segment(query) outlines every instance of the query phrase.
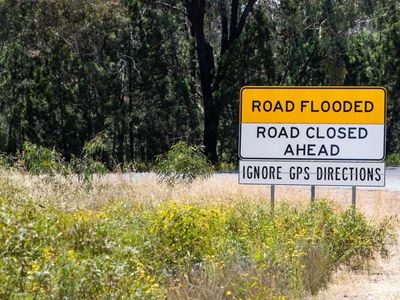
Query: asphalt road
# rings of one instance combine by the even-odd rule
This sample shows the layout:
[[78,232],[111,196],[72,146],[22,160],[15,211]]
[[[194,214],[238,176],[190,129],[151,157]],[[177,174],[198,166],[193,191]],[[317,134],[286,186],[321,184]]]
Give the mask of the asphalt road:
[[386,184],[385,188],[388,189],[393,189],[400,190],[400,167],[386,167]]

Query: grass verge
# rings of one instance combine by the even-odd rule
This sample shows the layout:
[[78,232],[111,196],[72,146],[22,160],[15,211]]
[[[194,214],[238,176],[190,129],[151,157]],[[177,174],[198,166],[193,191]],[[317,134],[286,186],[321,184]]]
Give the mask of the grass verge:
[[[233,204],[217,203],[199,204],[187,204],[175,201],[153,202],[146,199],[126,199],[108,198],[107,187],[95,193],[101,206],[65,208],[54,199],[50,202],[34,196],[5,177],[1,177],[0,184],[0,299],[27,298],[107,299],[112,298],[157,299],[171,298],[234,299],[299,298],[317,292],[327,284],[332,274],[339,267],[344,266],[354,269],[364,268],[375,255],[387,255],[388,245],[394,241],[394,232],[389,219],[377,224],[370,222],[360,213],[351,209],[343,212],[337,212],[331,202],[319,201],[303,209],[298,209],[285,205],[278,206],[274,214],[263,204],[238,201]],[[53,180],[51,191],[57,190],[57,183]]]

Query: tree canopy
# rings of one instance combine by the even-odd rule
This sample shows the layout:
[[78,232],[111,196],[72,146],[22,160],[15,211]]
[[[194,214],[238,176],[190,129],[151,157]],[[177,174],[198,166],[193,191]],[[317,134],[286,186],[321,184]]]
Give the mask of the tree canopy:
[[400,2],[396,0],[279,0],[187,0],[183,1],[165,0],[87,0],[39,0],[2,0],[0,4],[0,125],[0,152],[15,153],[21,150],[24,143],[28,142],[56,149],[67,159],[82,152],[85,143],[102,131],[108,136],[102,160],[110,164],[116,163],[123,165],[132,161],[153,162],[156,156],[167,151],[171,145],[181,140],[193,144],[203,144],[205,153],[212,162],[237,162],[239,92],[241,87],[247,85],[379,85],[388,89],[387,148],[389,152],[400,152]]

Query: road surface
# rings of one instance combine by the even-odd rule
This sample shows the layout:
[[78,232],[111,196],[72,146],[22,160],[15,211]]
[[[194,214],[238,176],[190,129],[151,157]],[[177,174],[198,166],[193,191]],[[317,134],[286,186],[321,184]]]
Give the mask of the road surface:
[[386,184],[385,188],[388,189],[400,190],[400,167],[387,167],[386,170]]

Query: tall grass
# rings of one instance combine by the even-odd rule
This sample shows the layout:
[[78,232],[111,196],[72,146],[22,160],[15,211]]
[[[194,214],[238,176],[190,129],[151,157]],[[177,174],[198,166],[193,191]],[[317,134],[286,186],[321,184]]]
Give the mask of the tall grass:
[[[37,177],[28,177],[8,172],[0,174],[0,299],[33,298],[103,299],[115,298],[154,299],[174,298],[227,299],[254,298],[263,299],[277,297],[297,298],[316,293],[328,283],[333,272],[339,267],[344,266],[354,269],[362,268],[377,255],[386,255],[388,246],[394,239],[391,223],[386,220],[376,224],[369,221],[359,212],[352,210],[337,212],[329,201],[320,201],[303,209],[281,204],[273,214],[263,203],[235,199],[231,202],[219,201],[209,202],[169,199],[167,187],[141,193],[130,190],[124,193],[119,185],[117,194],[112,184],[95,185],[89,190],[78,181],[59,179],[49,182]],[[158,193],[167,193],[162,199]]]

